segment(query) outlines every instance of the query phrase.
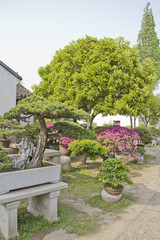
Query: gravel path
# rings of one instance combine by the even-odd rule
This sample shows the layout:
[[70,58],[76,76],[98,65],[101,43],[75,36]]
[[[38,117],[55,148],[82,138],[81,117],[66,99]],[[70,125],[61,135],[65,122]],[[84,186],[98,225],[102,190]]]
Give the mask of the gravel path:
[[[127,230],[123,233],[119,239],[120,240],[144,240],[160,240],[160,194],[160,190],[159,183],[160,185],[160,181],[158,178],[157,184],[159,189],[158,190],[155,194],[150,204],[146,206],[144,210],[137,218]],[[160,148],[158,147],[147,148],[147,153],[150,154],[154,155],[156,158],[156,162],[159,169],[160,161]]]
[[91,234],[86,236],[80,237],[75,236],[77,235],[70,235],[61,230],[53,232],[45,236],[42,240],[106,240],[160,240],[160,147],[151,147],[147,149],[147,153],[155,156],[157,160],[153,160],[149,166],[145,167],[143,171],[133,179],[135,185],[131,186],[125,186],[126,191],[131,193],[137,198],[136,204],[131,205],[127,210],[127,211],[120,215],[120,217],[106,224],[102,224],[101,231],[94,235]]

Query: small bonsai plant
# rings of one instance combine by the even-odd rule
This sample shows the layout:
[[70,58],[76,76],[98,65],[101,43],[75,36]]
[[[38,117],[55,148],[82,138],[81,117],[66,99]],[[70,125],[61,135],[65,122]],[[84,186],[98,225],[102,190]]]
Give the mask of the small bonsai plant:
[[125,182],[129,184],[133,184],[132,180],[129,178],[127,174],[131,171],[130,170],[128,166],[122,162],[122,159],[116,158],[111,158],[109,159],[104,161],[101,166],[98,175],[98,177],[101,182],[103,182],[106,187],[112,189],[119,189],[122,183]]
[[109,149],[105,146],[102,145],[98,142],[94,140],[86,139],[82,140],[79,140],[71,142],[68,149],[71,151],[71,157],[77,157],[82,155],[86,155],[87,156],[91,158],[89,159],[95,160],[97,159],[97,155],[99,155],[101,156],[108,153],[109,151]]

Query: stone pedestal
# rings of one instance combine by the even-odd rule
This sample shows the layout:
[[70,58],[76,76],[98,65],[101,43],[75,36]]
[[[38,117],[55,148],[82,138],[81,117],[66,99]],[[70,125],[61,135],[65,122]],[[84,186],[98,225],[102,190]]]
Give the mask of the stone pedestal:
[[8,239],[19,235],[17,231],[17,209],[19,205],[20,201],[16,201],[12,202],[4,204],[0,204],[0,228],[2,232],[2,233],[6,239]]
[[101,193],[102,199],[106,202],[116,202],[120,200],[122,196],[122,194],[116,195],[112,195],[105,191],[107,190],[103,189]]
[[68,156],[66,156],[62,155],[60,159],[60,163],[61,163],[62,170],[70,172],[68,171],[71,171],[71,158]]
[[46,219],[49,221],[58,220],[57,215],[57,206],[58,196],[60,195],[60,191],[57,191],[53,192],[37,196],[32,197],[28,199],[28,203],[29,202],[27,210],[35,216],[42,215]]

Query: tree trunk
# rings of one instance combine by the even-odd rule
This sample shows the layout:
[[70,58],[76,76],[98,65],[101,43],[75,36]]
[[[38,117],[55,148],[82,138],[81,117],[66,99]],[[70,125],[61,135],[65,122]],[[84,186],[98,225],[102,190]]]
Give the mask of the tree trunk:
[[136,117],[134,117],[134,130],[136,127]]
[[96,115],[95,115],[92,113],[87,125],[87,128],[88,130],[91,129],[93,121]]
[[130,116],[130,123],[131,129],[133,129],[133,125],[132,116]]
[[81,161],[82,165],[85,165],[87,160],[87,156],[85,155],[83,155]]
[[34,162],[34,166],[36,167],[40,167],[42,165],[42,161],[46,145],[47,139],[47,131],[45,122],[44,118],[38,118],[40,125],[40,131],[38,139],[37,145],[32,161]]

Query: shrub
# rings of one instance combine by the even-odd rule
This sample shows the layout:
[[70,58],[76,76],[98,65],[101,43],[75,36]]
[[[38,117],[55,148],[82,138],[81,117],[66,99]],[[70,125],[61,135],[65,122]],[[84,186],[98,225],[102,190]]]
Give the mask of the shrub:
[[8,152],[5,150],[1,148],[0,149],[0,172],[2,169],[6,169],[11,167],[11,159],[12,158],[8,157]]
[[102,144],[108,147],[110,151],[111,152],[123,154],[124,152],[128,152],[130,159],[130,160],[135,158],[137,154],[137,147],[135,143],[135,141],[139,141],[140,139],[139,135],[138,134],[135,130],[126,128],[127,127],[121,127],[117,125],[113,126],[113,129],[106,129],[106,130],[101,132],[98,134],[97,135],[97,140]]
[[64,121],[60,121],[52,124],[48,124],[47,127],[48,132],[52,133],[57,131],[58,132],[64,137],[72,138],[81,140],[82,139],[96,139],[96,135],[93,130],[88,130],[81,126],[77,123]]
[[136,127],[135,130],[139,135],[141,140],[141,144],[142,143],[146,145],[147,144],[151,144],[153,139],[153,138],[149,130],[147,129],[149,128],[143,127]]
[[129,178],[127,174],[131,171],[130,170],[128,166],[122,162],[122,159],[116,158],[112,158],[105,160],[102,164],[99,171],[98,176],[99,180],[111,188],[115,189],[118,188],[121,183],[125,182],[129,184],[133,184],[132,180]]
[[78,156],[85,155],[89,157],[93,160],[96,160],[97,156],[97,155],[101,155],[101,156],[108,153],[109,151],[107,147],[103,146],[95,140],[86,139],[84,140],[79,140],[71,142],[68,149],[71,151],[71,157],[76,157]]
[[141,154],[142,155],[147,151],[143,148],[145,147],[137,147],[137,152]]

